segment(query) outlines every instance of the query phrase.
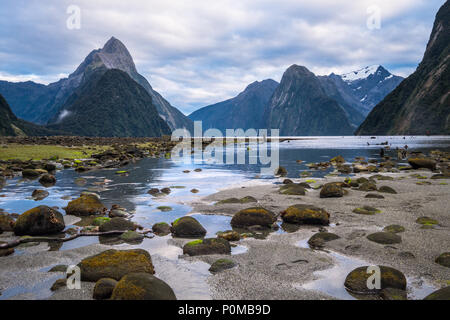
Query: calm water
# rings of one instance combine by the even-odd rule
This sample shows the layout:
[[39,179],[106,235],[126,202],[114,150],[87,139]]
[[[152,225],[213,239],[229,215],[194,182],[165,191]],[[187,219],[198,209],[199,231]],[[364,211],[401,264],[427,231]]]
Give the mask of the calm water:
[[[199,164],[191,164],[180,161],[148,158],[130,165],[120,170],[126,170],[130,173],[124,176],[115,174],[116,169],[77,173],[71,169],[56,172],[57,184],[47,189],[51,195],[42,201],[34,201],[30,197],[33,190],[44,188],[36,181],[24,181],[19,178],[9,180],[7,184],[0,192],[0,209],[10,213],[21,213],[38,205],[56,206],[60,208],[66,206],[69,201],[61,198],[69,196],[76,199],[82,191],[89,191],[98,193],[107,207],[117,203],[134,214],[133,220],[148,229],[156,222],[170,222],[189,213],[191,209],[189,202],[227,187],[257,178],[272,179],[271,175],[259,177],[261,165],[238,164],[219,164],[209,163],[210,157]],[[308,171],[307,163],[326,161],[340,154],[348,161],[352,161],[357,155],[368,158],[379,158],[380,143],[387,141],[393,150],[397,147],[403,147],[406,143],[410,150],[428,151],[437,148],[450,150],[450,137],[378,137],[374,139],[367,137],[315,137],[302,140],[291,140],[280,143],[280,164],[288,169],[288,177],[297,178],[302,171]],[[156,274],[163,279],[170,278],[173,272],[186,272],[188,278],[195,272],[196,285],[188,282],[174,289],[178,297],[209,298],[205,282],[199,284],[198,279],[205,280],[208,275],[208,265],[202,262],[190,263],[177,257],[183,252],[180,248],[171,244],[171,235],[152,239],[146,239],[138,246],[147,249],[152,255],[157,255],[174,262],[173,269],[167,268]],[[207,236],[214,236],[216,232],[230,229],[230,217],[192,213],[208,231]],[[66,250],[101,242],[97,237],[81,237],[52,250]],[[172,187],[171,195],[161,198],[154,198],[146,192],[153,187]],[[330,169],[323,171],[310,171],[310,176],[317,177],[330,173]],[[238,149],[245,152],[258,146],[241,144]],[[169,206],[174,209],[169,212],[161,212],[157,206]],[[245,247],[239,246],[233,249],[234,254],[245,252]],[[5,290],[0,299],[8,298],[18,288],[13,288],[9,295]],[[74,183],[77,178],[85,179],[85,184],[81,185]],[[189,191],[194,188],[200,192],[195,195]],[[24,254],[24,251],[16,250],[16,254]],[[43,290],[43,286],[38,284],[39,292]],[[201,168],[202,172],[193,172],[197,168]],[[296,160],[303,160],[300,165]],[[396,157],[394,150],[391,156]],[[190,173],[182,172],[190,169]],[[46,296],[39,293],[40,298]]]

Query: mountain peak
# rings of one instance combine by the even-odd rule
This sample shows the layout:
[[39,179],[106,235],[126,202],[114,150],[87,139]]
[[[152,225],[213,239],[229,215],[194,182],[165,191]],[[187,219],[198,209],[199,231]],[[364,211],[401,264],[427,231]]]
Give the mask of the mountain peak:
[[380,65],[370,65],[358,70],[354,71],[344,74],[341,75],[341,78],[345,81],[350,82],[348,81],[353,81],[365,79],[381,70],[388,71]]
[[113,53],[118,51],[122,51],[124,50],[128,51],[123,43],[119,40],[113,36],[106,42],[104,46],[101,50],[102,52]]
[[245,90],[243,91],[245,92],[260,88],[272,88],[274,89],[278,84],[279,83],[272,79],[264,79],[266,80],[259,81],[255,81],[247,86]]

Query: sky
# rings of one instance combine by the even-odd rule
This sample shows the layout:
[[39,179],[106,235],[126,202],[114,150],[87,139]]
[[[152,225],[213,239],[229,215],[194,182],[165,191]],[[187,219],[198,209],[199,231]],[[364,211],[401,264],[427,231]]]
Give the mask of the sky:
[[91,50],[101,48],[112,35],[125,44],[133,57],[138,71],[148,79],[152,87],[186,115],[201,107],[234,97],[250,83],[270,78],[279,82],[284,71],[292,64],[303,65],[318,75],[346,73],[369,65],[380,64],[393,73],[406,77],[414,71],[423,56],[433,24],[435,15],[445,0],[276,0],[190,0],[95,0],[1,0],[0,13],[0,80],[17,81],[32,81],[48,84],[72,73]]

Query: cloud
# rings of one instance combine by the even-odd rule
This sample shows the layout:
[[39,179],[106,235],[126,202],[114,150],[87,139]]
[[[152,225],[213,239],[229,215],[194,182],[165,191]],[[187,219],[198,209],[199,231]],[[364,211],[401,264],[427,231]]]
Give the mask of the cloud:
[[[342,73],[373,64],[381,64],[393,71],[405,76],[413,71],[422,58],[435,15],[444,0],[368,0],[352,1],[318,0],[314,1],[298,0],[243,0],[239,1],[223,0],[208,1],[204,0],[187,1],[177,0],[125,1],[115,0],[48,0],[44,5],[39,0],[3,0],[0,15],[0,78],[49,82],[57,80],[60,73],[70,74],[92,49],[101,47],[112,34],[126,44],[135,60],[138,69],[161,94],[187,114],[200,107],[235,96],[251,82],[268,78],[279,81],[285,69],[294,63],[304,65],[317,74]],[[66,28],[67,7],[72,4],[81,7],[81,30],[70,30]],[[380,8],[381,29],[369,30],[366,24],[370,5]]]

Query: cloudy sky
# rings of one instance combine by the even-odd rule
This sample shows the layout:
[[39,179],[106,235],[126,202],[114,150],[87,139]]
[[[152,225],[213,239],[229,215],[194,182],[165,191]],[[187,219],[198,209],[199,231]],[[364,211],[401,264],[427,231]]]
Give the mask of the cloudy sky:
[[[0,15],[0,79],[14,81],[32,80],[43,83],[53,82],[72,73],[91,50],[102,46],[112,35],[121,40],[131,52],[138,69],[167,100],[187,114],[200,107],[235,96],[253,81],[271,78],[279,81],[285,69],[292,64],[304,65],[317,74],[344,73],[372,64],[381,64],[395,74],[406,76],[415,70],[423,55],[437,10],[446,1],[442,0],[272,0],[183,0],[69,0],[1,0]],[[67,21],[70,16],[67,12],[71,4],[80,8],[80,29],[67,28]]]

